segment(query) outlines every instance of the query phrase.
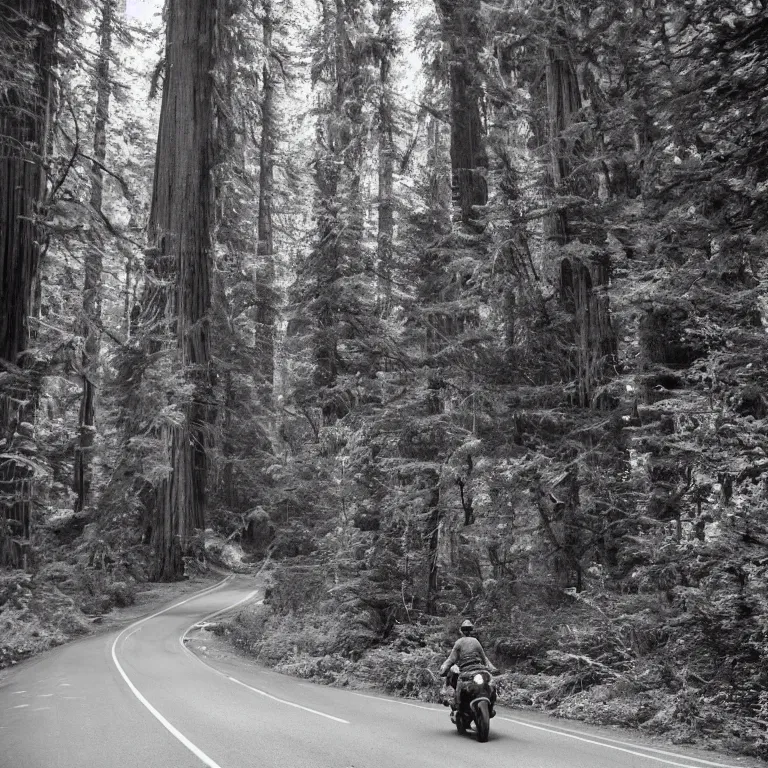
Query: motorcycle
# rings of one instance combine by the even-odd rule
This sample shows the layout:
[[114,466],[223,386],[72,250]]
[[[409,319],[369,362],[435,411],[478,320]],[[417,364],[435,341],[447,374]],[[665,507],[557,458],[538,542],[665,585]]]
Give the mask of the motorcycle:
[[454,676],[458,675],[456,685],[460,687],[458,709],[451,712],[451,718],[455,725],[459,734],[464,734],[474,723],[478,742],[483,743],[487,742],[489,737],[490,719],[495,715],[494,706],[496,699],[496,689],[490,672],[484,668],[467,670],[461,673],[455,665],[450,669]]

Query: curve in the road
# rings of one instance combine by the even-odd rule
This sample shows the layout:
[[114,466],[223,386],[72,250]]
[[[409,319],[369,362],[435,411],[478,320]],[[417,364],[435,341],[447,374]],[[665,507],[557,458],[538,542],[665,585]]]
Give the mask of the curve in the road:
[[[209,768],[221,768],[218,764],[193,743],[164,717],[141,693],[125,672],[117,657],[117,644],[126,634],[126,640],[142,624],[156,617],[218,589],[232,579],[232,574],[215,585],[192,596],[133,623],[119,633],[112,644],[111,655],[115,666],[133,694],[142,704],[163,726],[167,731]],[[227,609],[222,610],[210,615],[213,616],[235,607],[251,598],[258,591],[254,591],[252,594],[234,604]]]
[[[228,612],[252,599],[260,590],[256,589],[245,597],[233,604],[215,611],[192,623],[179,637],[179,641],[185,653],[212,671],[241,686],[257,694],[282,704],[302,710],[336,722],[349,725],[350,721],[275,696],[263,690],[253,687],[230,675],[226,675],[215,667],[207,663],[197,655],[191,652],[186,646],[187,636],[191,630],[220,615]],[[226,580],[212,588],[214,589],[224,584]]]

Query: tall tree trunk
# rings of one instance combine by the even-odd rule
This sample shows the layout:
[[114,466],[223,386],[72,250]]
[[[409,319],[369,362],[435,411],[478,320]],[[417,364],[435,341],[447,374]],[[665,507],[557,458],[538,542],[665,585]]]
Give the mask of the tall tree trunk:
[[[161,429],[171,473],[155,488],[151,544],[153,552],[153,578],[166,581],[183,576],[183,556],[190,550],[195,529],[204,530],[205,510],[207,425],[210,420],[211,389],[209,319],[211,296],[211,236],[214,218],[213,148],[214,144],[213,74],[217,3],[206,0],[169,0],[167,8],[166,64],[149,229],[148,284],[156,286],[154,300],[147,302],[148,322],[153,322],[152,313],[159,312],[175,334],[177,351],[176,357],[189,393],[181,404],[182,418],[175,422],[167,420]],[[162,289],[164,283],[171,285],[170,291]]]
[[474,206],[484,206],[487,202],[487,186],[485,174],[488,164],[484,144],[484,133],[481,115],[481,107],[483,96],[479,75],[481,68],[479,58],[481,46],[479,23],[480,0],[436,0],[441,23],[443,41],[448,47],[451,61],[450,68],[451,103],[451,152],[454,198],[462,223],[476,230],[482,229]]
[[392,23],[394,0],[380,0],[379,21],[379,36],[382,48],[380,63],[380,90],[378,110],[378,220],[377,249],[378,271],[380,288],[379,308],[381,316],[386,316],[392,308],[392,272],[394,229],[394,207],[393,190],[394,156],[395,150],[394,143],[393,110],[389,92],[391,87],[390,78],[394,31]]
[[441,520],[440,505],[440,479],[438,471],[429,471],[427,474],[428,482],[432,483],[429,493],[428,539],[428,578],[426,604],[427,613],[431,615],[436,614],[438,591],[439,593],[439,557]]
[[[574,316],[575,354],[573,366],[577,384],[577,405],[586,406],[607,404],[605,398],[593,403],[594,393],[610,373],[616,357],[616,337],[611,322],[608,294],[609,274],[608,255],[598,243],[599,251],[589,260],[566,255],[560,263],[560,292],[563,305]],[[572,159],[584,150],[583,140],[568,135],[582,106],[577,75],[570,53],[566,19],[561,7],[557,6],[553,37],[547,48],[546,75],[552,188],[549,194],[566,195],[573,184]],[[545,220],[545,233],[550,240],[561,246],[567,245],[573,237],[567,211],[563,208],[555,209]]]
[[[427,137],[428,141],[427,161],[429,177],[429,195],[428,200],[430,215],[429,237],[432,243],[439,244],[452,231],[451,214],[451,170],[443,134],[447,132],[440,121],[433,118],[428,121]],[[422,280],[419,289],[419,299],[426,304],[433,304],[439,297],[443,289],[442,282],[444,271],[440,249],[430,246],[425,249],[422,258],[422,268],[426,278]],[[426,324],[424,353],[430,355],[440,350],[445,344],[446,323],[443,313],[434,312],[429,314]]]
[[[91,485],[91,456],[95,435],[95,383],[99,359],[101,308],[101,288],[102,256],[99,248],[91,247],[86,251],[81,333],[85,340],[80,361],[83,385],[79,417],[79,444],[75,452],[74,470],[75,510],[80,512],[86,504]],[[106,158],[107,136],[111,92],[110,73],[110,61],[112,50],[112,32],[116,0],[103,0],[101,10],[100,43],[95,75],[97,94],[94,128],[94,142],[90,204],[95,211],[101,212],[103,197],[103,169]]]
[[275,78],[272,71],[274,64],[272,57],[273,13],[271,0],[263,0],[263,42],[265,53],[265,62],[263,68],[262,126],[260,156],[258,227],[258,239],[257,254],[258,258],[259,304],[257,314],[257,343],[261,350],[260,374],[263,378],[262,390],[265,398],[271,400],[274,375],[275,297],[275,274],[272,220],[274,181],[275,125]]
[[[571,174],[571,154],[567,141],[564,136],[582,105],[576,71],[571,60],[564,31],[558,26],[557,36],[547,47],[546,75],[548,120],[551,164],[550,169],[551,192],[555,194],[564,194]],[[545,221],[546,237],[560,245],[565,245],[570,239],[566,209],[556,209]]]
[[[32,311],[41,246],[45,240],[45,233],[38,225],[46,193],[45,158],[50,128],[56,34],[60,19],[60,6],[51,0],[17,0],[0,6],[0,119],[0,370],[8,375],[0,395],[0,437],[4,454],[22,455],[29,449],[34,452],[32,427],[34,395],[30,390],[30,380],[21,370],[29,365],[22,358],[30,333],[28,319]],[[7,459],[0,470],[0,565],[24,566],[31,532],[31,473],[24,463]]]
[[[338,372],[338,352],[337,343],[335,287],[339,274],[339,251],[337,245],[339,223],[337,197],[339,180],[338,147],[340,141],[335,116],[341,99],[338,82],[328,86],[321,98],[328,102],[325,106],[328,114],[319,116],[316,128],[317,143],[315,181],[317,188],[316,202],[318,223],[317,243],[308,265],[315,286],[317,327],[314,342],[314,351],[316,368],[312,383],[319,389],[330,388],[335,384]],[[333,55],[334,74],[338,77],[344,63],[343,46],[337,41],[340,23],[331,0],[322,0],[322,34],[325,51]],[[329,404],[323,403],[323,415],[326,422],[332,419],[333,408]]]

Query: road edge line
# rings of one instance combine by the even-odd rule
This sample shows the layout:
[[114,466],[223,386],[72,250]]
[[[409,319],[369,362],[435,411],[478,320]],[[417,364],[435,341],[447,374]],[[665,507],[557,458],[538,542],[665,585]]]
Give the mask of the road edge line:
[[[572,733],[529,723],[525,721],[499,716],[499,719],[526,727],[600,746],[662,763],[679,768],[699,768],[689,763],[679,763],[639,751],[645,748],[637,744],[635,749],[629,749],[582,736]],[[740,768],[736,766],[710,762],[699,758],[689,757],[679,753],[665,752],[651,748],[646,748],[650,751],[654,751],[678,758],[701,763],[719,768]]]
[[209,768],[222,768],[217,763],[194,744],[176,728],[156,709],[150,704],[133,683],[125,672],[117,659],[116,650],[117,645],[121,638],[127,631],[192,600],[210,593],[221,587],[233,578],[231,574],[215,585],[199,592],[183,600],[135,622],[122,630],[112,643],[111,652],[113,663],[133,694],[158,721],[165,729]]
[[[749,768],[749,766],[739,766],[712,761],[702,758],[685,755],[684,754],[649,746],[642,746],[634,743],[596,734],[591,734],[594,738],[603,740],[611,743],[657,753],[671,757],[675,757],[700,763],[711,768]],[[582,734],[572,729],[557,725],[550,729],[554,732],[569,735],[581,736]],[[526,723],[522,720],[515,720],[514,722]],[[697,768],[695,765],[690,768]]]
[[288,706],[294,707],[331,720],[345,724],[351,724],[350,721],[322,712],[304,706],[287,700],[281,699],[259,689],[253,687],[225,673],[208,663],[188,648],[184,642],[188,633],[196,626],[218,615],[225,613],[250,600],[259,592],[259,588],[232,605],[209,614],[190,625],[178,639],[185,652],[207,668],[224,678],[240,685],[258,694]]
[[[184,644],[187,634],[195,627],[202,623],[219,615],[227,612],[252,599],[259,592],[261,588],[257,588],[250,593],[245,597],[230,606],[218,610],[212,613],[207,615],[191,624],[182,634],[178,640],[188,653],[191,653]],[[191,654],[196,658],[200,658],[193,654]]]

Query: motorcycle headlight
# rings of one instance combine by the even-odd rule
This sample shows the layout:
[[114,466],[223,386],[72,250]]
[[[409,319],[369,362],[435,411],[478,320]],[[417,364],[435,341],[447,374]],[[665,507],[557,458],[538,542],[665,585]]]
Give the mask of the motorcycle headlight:
[[482,674],[479,673],[473,676],[473,682],[481,686],[484,682],[484,678]]

